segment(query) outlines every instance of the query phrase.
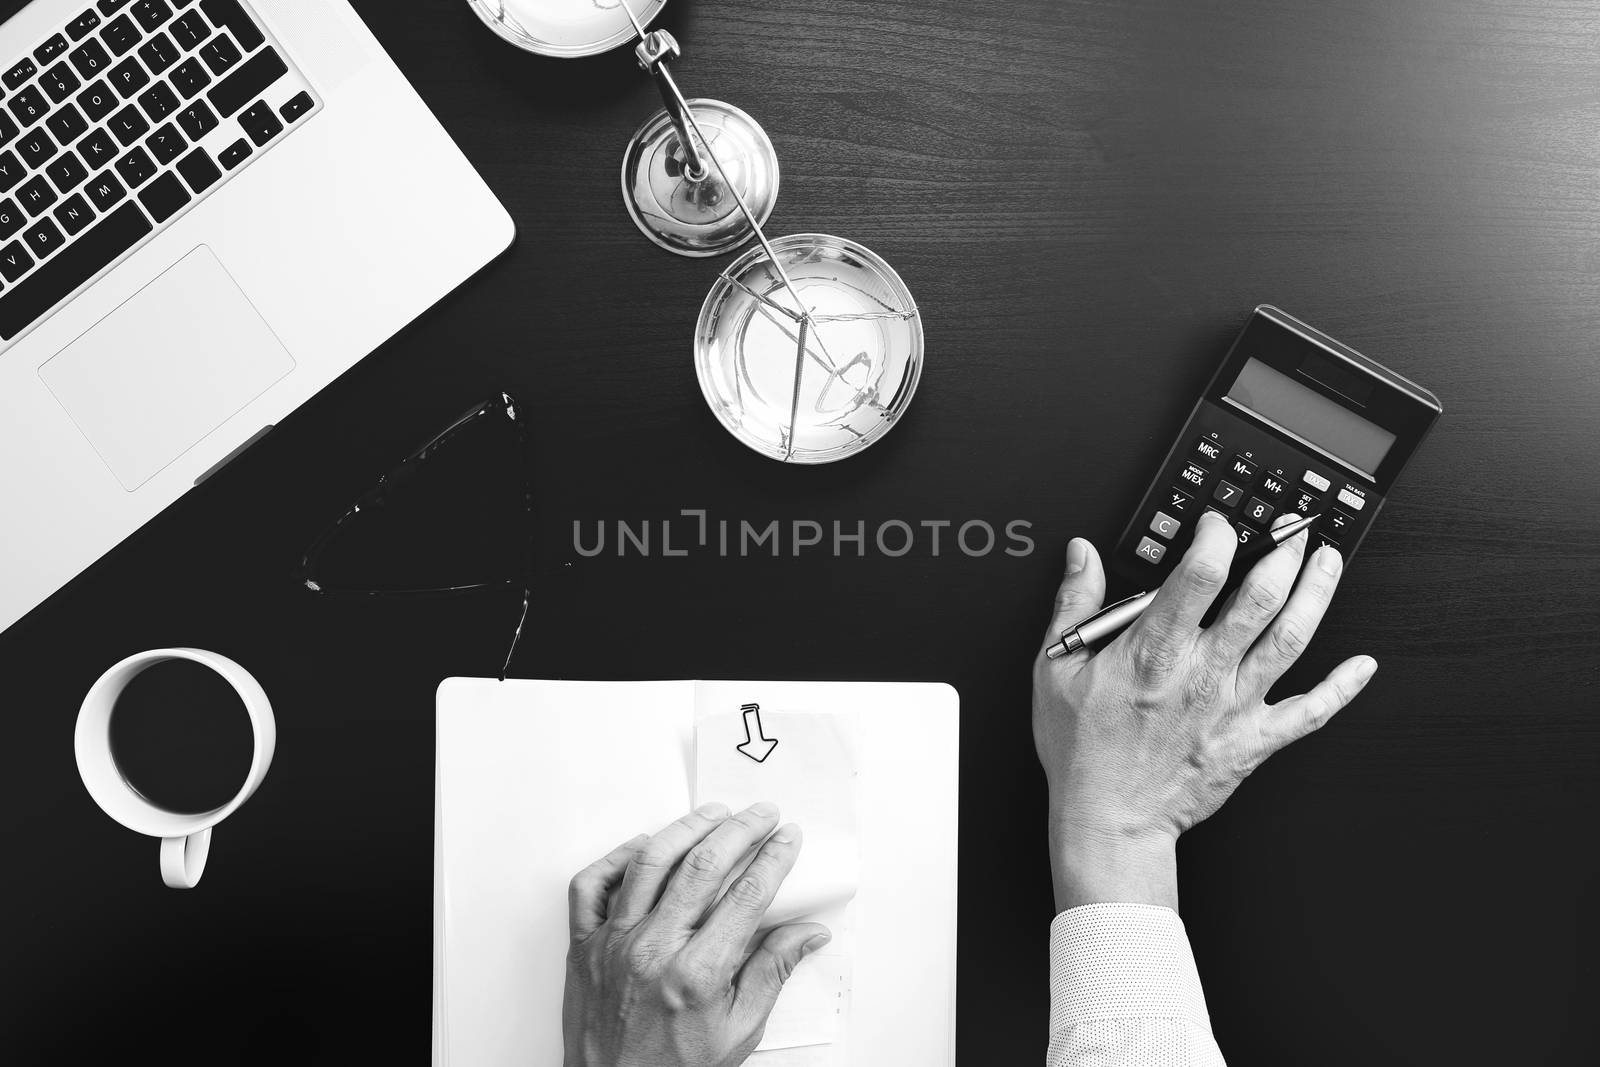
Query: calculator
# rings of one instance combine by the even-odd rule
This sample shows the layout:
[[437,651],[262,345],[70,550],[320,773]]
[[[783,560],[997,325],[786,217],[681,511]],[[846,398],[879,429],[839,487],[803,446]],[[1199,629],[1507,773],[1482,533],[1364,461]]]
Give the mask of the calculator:
[[1182,430],[1112,554],[1111,571],[1140,589],[1158,586],[1187,547],[1197,520],[1206,509],[1219,512],[1233,524],[1242,546],[1266,535],[1276,518],[1285,514],[1322,516],[1311,532],[1310,548],[1332,544],[1348,562],[1366,534],[1398,476],[1443,411],[1437,398],[1430,392],[1276,308],[1257,307]]

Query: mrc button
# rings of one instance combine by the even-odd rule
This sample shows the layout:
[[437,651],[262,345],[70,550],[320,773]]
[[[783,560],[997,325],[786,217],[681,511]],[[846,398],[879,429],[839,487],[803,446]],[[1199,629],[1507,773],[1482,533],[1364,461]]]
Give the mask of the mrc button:
[[1222,456],[1222,450],[1219,444],[1208,438],[1200,438],[1195,447],[1195,456],[1205,462],[1214,463]]

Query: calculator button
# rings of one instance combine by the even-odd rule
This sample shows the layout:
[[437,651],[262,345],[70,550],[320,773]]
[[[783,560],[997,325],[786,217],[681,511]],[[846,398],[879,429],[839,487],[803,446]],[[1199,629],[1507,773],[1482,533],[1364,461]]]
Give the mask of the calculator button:
[[1249,544],[1257,535],[1258,537],[1260,532],[1247,525],[1239,524],[1236,529],[1239,545],[1242,547]]
[[1155,564],[1161,562],[1167,550],[1165,546],[1147,536],[1142,538],[1136,550],[1136,555],[1150,563]]
[[1182,527],[1182,523],[1163,512],[1158,511],[1150,524],[1150,531],[1165,539],[1170,540],[1176,536]]
[[1209,475],[1209,471],[1193,463],[1189,463],[1184,470],[1180,472],[1179,478],[1197,488],[1203,487]]
[[1229,471],[1240,480],[1247,483],[1253,479],[1258,469],[1257,464],[1241,455],[1235,455],[1232,460]]
[[1195,446],[1195,453],[1196,457],[1207,463],[1214,463],[1218,461],[1222,454],[1221,446],[1209,438],[1201,438]]
[[1304,472],[1303,480],[1305,484],[1310,486],[1318,493],[1325,492],[1330,488],[1331,482],[1324,476],[1308,469]]
[[1262,480],[1260,490],[1264,496],[1274,500],[1282,496],[1287,487],[1287,483],[1280,475],[1268,474]]
[[1299,492],[1295,497],[1291,505],[1291,509],[1300,515],[1305,516],[1318,513],[1321,506],[1320,498],[1314,494],[1306,492]]
[[1366,502],[1365,497],[1348,486],[1341,489],[1337,495],[1338,501],[1354,511],[1359,511],[1363,509]]
[[1336,509],[1330,509],[1325,521],[1318,524],[1332,535],[1343,536],[1345,531],[1354,526],[1354,518]]
[[1252,497],[1243,511],[1242,516],[1245,520],[1263,529],[1268,527],[1275,513],[1274,507],[1258,498]]
[[1237,504],[1242,496],[1242,490],[1226,481],[1220,481],[1214,492],[1213,499],[1218,503],[1230,508]]
[[1166,509],[1175,514],[1182,514],[1188,512],[1194,497],[1178,488],[1174,487],[1168,491]]
[[1339,542],[1325,534],[1319,533],[1313,536],[1313,543],[1310,547],[1313,552],[1323,547],[1328,547],[1337,551],[1341,551]]

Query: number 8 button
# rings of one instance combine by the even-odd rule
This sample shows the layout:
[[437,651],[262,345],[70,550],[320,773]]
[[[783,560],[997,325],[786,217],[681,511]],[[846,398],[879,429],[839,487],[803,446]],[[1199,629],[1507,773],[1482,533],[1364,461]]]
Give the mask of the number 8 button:
[[1274,507],[1258,498],[1251,498],[1244,510],[1243,517],[1251,523],[1264,529],[1268,527],[1274,515]]

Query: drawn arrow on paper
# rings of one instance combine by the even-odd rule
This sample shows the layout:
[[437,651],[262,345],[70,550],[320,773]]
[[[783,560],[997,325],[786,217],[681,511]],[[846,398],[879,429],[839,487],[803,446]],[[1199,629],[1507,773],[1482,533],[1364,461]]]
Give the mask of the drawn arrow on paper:
[[776,747],[779,741],[765,737],[761,726],[759,704],[745,704],[741,708],[746,736],[746,741],[735,746],[738,752],[758,763],[764,762]]

